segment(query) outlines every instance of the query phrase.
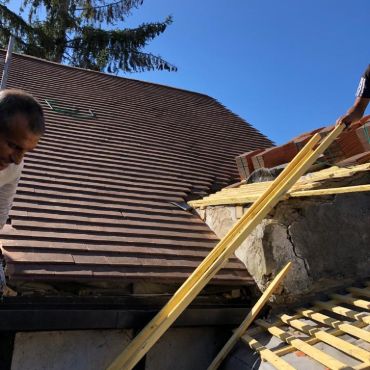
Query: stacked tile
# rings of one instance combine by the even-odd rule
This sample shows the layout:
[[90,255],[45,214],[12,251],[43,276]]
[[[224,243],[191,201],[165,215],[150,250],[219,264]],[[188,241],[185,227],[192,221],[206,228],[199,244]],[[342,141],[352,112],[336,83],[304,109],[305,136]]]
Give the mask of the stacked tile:
[[[328,149],[326,153],[326,157],[331,160],[331,163],[335,163],[342,162],[350,158],[361,154],[366,152],[370,150],[370,138],[369,131],[370,121],[365,123],[352,125],[350,130],[343,132],[334,142]],[[366,156],[360,156],[356,157],[356,163],[362,163],[357,161],[366,158]]]
[[[321,127],[293,138],[292,141],[280,146],[270,148],[251,151],[236,157],[236,161],[240,176],[242,180],[246,179],[255,170],[261,168],[272,168],[290,162],[294,157],[306,144],[314,134],[319,133],[324,138],[334,127],[334,125],[325,127]],[[338,163],[355,163],[360,164],[366,162],[368,157],[367,153],[370,151],[370,116],[366,116],[361,120],[351,125],[350,129],[343,132],[331,145],[318,160],[318,162],[331,164]]]
[[241,180],[243,180],[247,179],[254,170],[253,162],[252,161],[252,157],[264,151],[264,149],[258,149],[256,150],[250,151],[236,157],[236,162]]
[[254,169],[263,168],[271,168],[283,164],[290,162],[299,151],[295,143],[293,142],[288,142],[286,144],[268,149],[252,157],[252,161]]
[[365,151],[370,150],[369,143],[366,139],[366,134],[368,131],[367,124],[357,129],[344,132],[340,135],[335,144],[339,147],[343,157],[346,158],[359,154]]
[[370,151],[368,151],[353,156],[345,159],[336,163],[336,165],[340,167],[344,167],[352,165],[356,165],[363,164],[369,162],[370,162]]
[[334,129],[335,125],[332,125],[324,127],[317,131],[322,137],[325,137],[326,136]]
[[294,139],[293,140],[293,144],[294,142],[296,146],[298,151],[302,149],[311,138],[313,136],[310,134],[304,134],[306,135],[302,135]]
[[[293,139],[292,141],[296,144],[298,151],[302,149],[305,145],[312,137],[314,134],[319,133],[324,137],[325,136],[332,130],[334,126],[329,126],[325,127],[321,127],[311,131],[302,134],[294,138]],[[341,154],[340,150],[337,146],[333,145],[319,158],[318,162],[328,162],[332,160],[332,158],[336,158],[336,156]]]
[[321,158],[318,160],[322,162],[326,162],[329,164],[333,164],[344,159],[345,159],[345,155],[340,145],[339,144],[338,139],[337,139],[332,142],[332,143],[325,151]]
[[[346,159],[360,154],[370,150],[369,128],[369,116],[366,116],[361,120],[351,125],[351,128],[342,132],[342,133],[331,145],[325,152],[321,160],[332,164],[337,163],[345,163]],[[334,126],[329,126],[320,131],[321,135],[325,136],[332,130]],[[365,156],[360,156],[355,160],[364,160]],[[362,162],[354,162],[357,163],[364,163]]]
[[296,137],[291,141],[281,146],[273,147],[266,149],[259,149],[245,153],[236,157],[236,162],[241,180],[247,179],[254,170],[261,168],[270,168],[285,164],[291,161],[294,157],[305,145],[311,138],[313,134],[323,129],[324,128],[318,128],[318,129],[302,134]]
[[321,127],[293,138],[293,140],[285,144],[280,146],[267,149],[257,155],[252,155],[250,158],[252,163],[253,169],[264,168],[270,168],[285,164],[290,162],[301,149],[302,149],[315,133],[319,132],[325,128]]
[[[321,127],[316,129],[315,129],[311,131],[304,133],[293,139],[293,141],[294,141],[303,137],[307,137],[307,136],[311,137],[315,134],[322,131],[327,129],[327,127]],[[334,126],[330,126],[331,128]]]
[[362,147],[366,150],[369,148],[370,144],[370,118],[369,121],[366,122],[360,127],[356,130],[357,136],[358,134],[359,141]]

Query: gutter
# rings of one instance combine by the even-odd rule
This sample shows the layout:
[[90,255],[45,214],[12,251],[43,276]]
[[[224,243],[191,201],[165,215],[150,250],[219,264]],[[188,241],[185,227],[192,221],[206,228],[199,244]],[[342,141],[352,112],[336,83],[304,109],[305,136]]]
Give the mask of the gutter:
[[[152,299],[145,303],[132,302],[132,297],[127,297],[123,299],[118,297],[95,297],[73,299],[73,303],[68,297],[44,298],[40,300],[20,297],[3,297],[0,307],[0,333],[6,331],[38,331],[61,330],[120,329],[140,329],[155,316],[161,308],[163,304],[155,304]],[[200,302],[192,305],[179,317],[174,326],[179,327],[237,326],[243,321],[249,306],[245,303],[208,303]],[[111,303],[114,298],[116,303]]]

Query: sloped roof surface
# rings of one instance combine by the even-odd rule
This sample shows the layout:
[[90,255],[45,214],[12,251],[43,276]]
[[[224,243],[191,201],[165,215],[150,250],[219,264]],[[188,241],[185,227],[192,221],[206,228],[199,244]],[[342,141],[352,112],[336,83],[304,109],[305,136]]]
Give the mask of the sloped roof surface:
[[[129,281],[140,279],[175,282],[184,280],[210,251],[218,240],[202,220],[170,203],[199,197],[238,180],[238,175],[234,157],[244,151],[271,145],[269,140],[248,124],[208,96],[163,86],[64,66],[25,56],[13,55],[7,87],[21,88],[32,93],[43,105],[47,121],[47,133],[37,149],[26,157],[24,170],[11,215],[13,230],[2,231],[2,249],[10,279],[41,279],[45,280],[122,279]],[[250,279],[243,266],[235,258],[214,278],[213,282],[240,283]],[[45,99],[56,99],[62,109],[79,108],[72,115],[57,113],[46,104]],[[88,115],[90,108],[96,117],[82,118],[73,115]]]

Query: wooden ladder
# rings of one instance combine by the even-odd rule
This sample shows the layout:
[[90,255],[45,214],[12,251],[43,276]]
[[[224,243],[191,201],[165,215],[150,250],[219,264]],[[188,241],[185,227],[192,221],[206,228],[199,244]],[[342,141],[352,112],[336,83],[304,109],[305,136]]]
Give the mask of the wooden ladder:
[[247,211],[227,234],[214,248],[210,253],[188,278],[169,301],[147,325],[117,357],[107,370],[131,370],[158,340],[193,300],[218,271],[222,268],[235,251],[252,231],[261,222],[283,197],[286,193],[338,136],[344,128],[343,124],[335,127],[326,137],[322,138],[320,134],[315,134],[270,186],[251,206]]

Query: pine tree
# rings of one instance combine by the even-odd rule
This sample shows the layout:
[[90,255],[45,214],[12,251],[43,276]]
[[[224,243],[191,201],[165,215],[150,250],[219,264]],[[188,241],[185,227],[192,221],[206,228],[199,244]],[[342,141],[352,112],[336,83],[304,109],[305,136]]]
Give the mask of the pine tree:
[[[153,39],[164,32],[172,22],[172,18],[168,17],[162,22],[142,24],[136,28],[117,29],[117,23],[124,21],[134,8],[138,8],[145,0],[124,0],[118,1],[110,0],[24,0],[18,14],[10,10],[7,4],[10,0],[0,1],[0,47],[5,48],[10,35],[15,35],[16,45],[16,51],[56,62],[69,64],[73,66],[112,73],[118,73],[119,71],[134,72],[152,70],[161,70],[176,71],[177,68],[158,56],[143,51],[144,47]],[[28,15],[27,20],[22,15]],[[43,15],[42,20],[39,14]]]

